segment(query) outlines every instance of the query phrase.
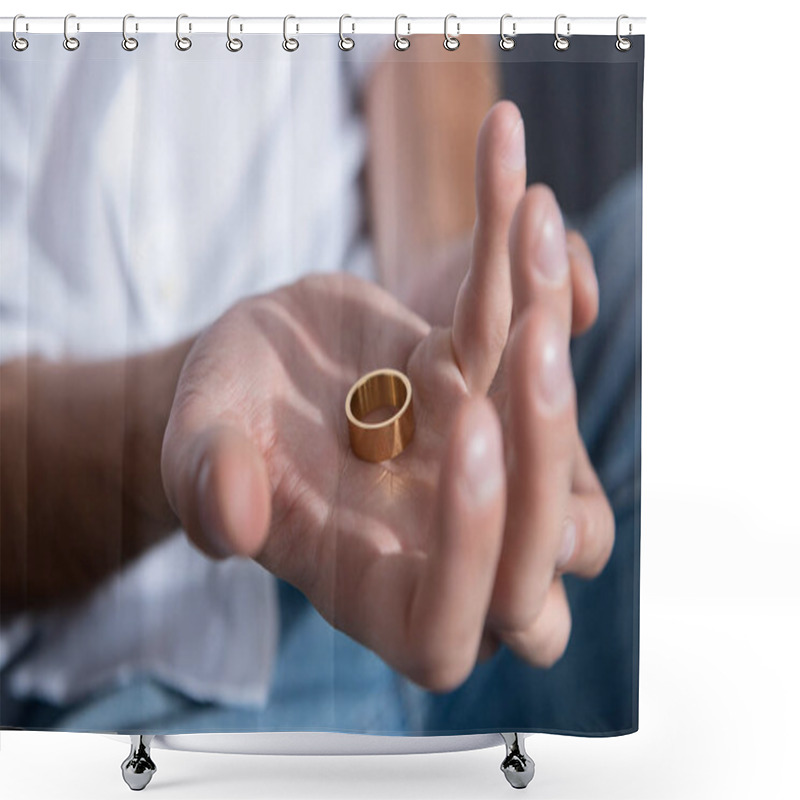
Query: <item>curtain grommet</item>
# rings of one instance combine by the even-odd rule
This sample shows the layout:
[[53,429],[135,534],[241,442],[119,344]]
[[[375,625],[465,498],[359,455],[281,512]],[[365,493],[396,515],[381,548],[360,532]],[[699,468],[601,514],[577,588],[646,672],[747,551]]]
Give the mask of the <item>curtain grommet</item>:
[[[444,20],[444,38],[443,45],[445,49],[451,52],[457,50],[460,45],[458,37],[460,33],[460,23],[457,18],[457,14],[447,14]],[[456,36],[451,36],[448,30],[448,24],[451,19],[456,19]]]
[[511,14],[503,14],[500,20],[500,36],[499,45],[500,49],[507,52],[514,49],[516,42],[514,38],[516,34],[516,23],[512,21],[512,35],[508,36],[504,30],[504,24],[506,19],[511,19],[513,18]]
[[[290,52],[296,51],[299,47],[299,43],[298,39],[289,37],[288,34],[288,24],[289,20],[297,19],[292,15],[288,15],[284,17],[283,28],[283,41],[282,46],[285,51]],[[299,30],[299,25],[297,25],[295,29]]]
[[[179,14],[176,19],[176,40],[175,45],[177,49],[184,52],[190,49],[192,45],[192,40],[187,36],[183,36],[180,31],[180,23],[181,19],[188,18],[188,14]],[[191,22],[189,25],[189,31],[191,31]]]
[[[239,19],[238,15],[229,15],[227,22],[226,36],[227,35],[226,47],[228,51],[233,53],[241,51],[243,47],[243,43],[241,39],[232,37],[231,30],[231,22],[235,19]],[[241,25],[240,30],[241,32]]]
[[[134,14],[127,14],[123,17],[122,26],[122,40],[121,44],[122,48],[129,52],[131,52],[137,49],[139,44],[138,40],[136,38],[128,36],[127,31],[127,21],[134,18]],[[136,27],[138,31],[138,23]]]
[[[339,20],[339,40],[338,45],[341,50],[346,52],[351,50],[355,47],[355,42],[353,38],[344,36],[343,25],[345,20],[348,19],[352,20],[352,16],[348,14],[343,14]],[[355,33],[355,23],[351,23],[351,33]]]
[[[394,45],[395,49],[401,52],[408,50],[411,43],[409,38],[400,36],[399,31],[399,21],[402,19],[408,19],[407,15],[401,14],[395,18],[395,38]],[[407,36],[410,36],[410,23],[407,23]]]
[[[567,19],[567,15],[563,14],[560,14],[555,17],[554,26],[554,45],[555,49],[561,52],[566,51],[570,45],[569,39],[562,36],[559,32],[559,21],[562,19]],[[569,21],[567,23],[567,36],[569,36],[571,32],[571,25]]]
[[[616,26],[616,34],[617,40],[615,44],[616,49],[621,52],[626,52],[632,48],[632,42],[627,38],[622,36],[620,32],[620,24],[623,19],[629,19],[628,15],[621,15],[617,17]],[[628,35],[631,35],[632,31],[632,26],[630,22],[628,24]]]
[[[78,37],[70,36],[68,30],[68,24],[70,19],[76,18],[75,14],[70,13],[65,16],[64,21],[64,36],[63,47],[70,52],[77,50],[80,45]],[[78,22],[76,24],[76,30],[80,30]]]
[[20,37],[17,31],[17,23],[19,19],[25,19],[25,15],[19,14],[14,16],[12,24],[12,46],[15,51],[19,52],[23,52],[28,48],[29,44],[28,40],[22,37]]

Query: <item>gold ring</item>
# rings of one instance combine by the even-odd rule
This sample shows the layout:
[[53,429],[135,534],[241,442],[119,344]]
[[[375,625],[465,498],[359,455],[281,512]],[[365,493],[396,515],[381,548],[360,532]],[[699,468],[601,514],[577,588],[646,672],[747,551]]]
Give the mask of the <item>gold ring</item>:
[[[393,458],[402,452],[413,437],[414,425],[411,384],[405,374],[393,369],[379,369],[362,376],[349,390],[345,404],[351,447],[356,456],[369,462],[378,462]],[[389,419],[376,423],[363,422],[364,418],[373,411],[386,406],[398,409]]]

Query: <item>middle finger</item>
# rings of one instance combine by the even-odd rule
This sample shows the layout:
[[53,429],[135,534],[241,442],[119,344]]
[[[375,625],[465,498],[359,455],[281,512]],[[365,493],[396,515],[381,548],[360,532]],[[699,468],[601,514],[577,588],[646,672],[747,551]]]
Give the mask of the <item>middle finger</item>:
[[[573,296],[573,272],[576,276],[580,271],[573,267],[568,241],[574,241],[574,236],[567,237],[561,212],[551,189],[542,183],[530,187],[516,208],[509,235],[509,248],[511,257],[512,313],[509,334],[509,340],[525,312],[532,307],[542,310],[547,309],[558,319],[568,332],[572,329],[574,299],[583,305],[587,292],[580,290]],[[505,349],[491,391],[499,407],[505,404],[509,382],[508,348]],[[583,322],[581,307],[578,321]]]
[[528,629],[544,604],[561,546],[574,466],[576,429],[575,392],[569,353],[572,299],[566,237],[561,212],[550,189],[540,184],[530,188],[516,210],[510,236],[510,250],[513,298],[512,320],[506,367],[505,438],[507,445],[508,501],[503,543],[487,622],[491,627],[506,630]]

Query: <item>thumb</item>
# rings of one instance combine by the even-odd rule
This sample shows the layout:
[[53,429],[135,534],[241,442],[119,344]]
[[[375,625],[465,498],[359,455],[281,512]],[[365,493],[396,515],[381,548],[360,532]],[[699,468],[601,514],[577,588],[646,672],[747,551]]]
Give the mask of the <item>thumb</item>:
[[166,494],[191,541],[212,558],[223,558],[234,555],[254,557],[263,547],[267,537],[271,513],[271,493],[266,461],[252,441],[238,428],[229,423],[220,423],[199,429],[171,419],[166,431],[162,453],[162,472]]

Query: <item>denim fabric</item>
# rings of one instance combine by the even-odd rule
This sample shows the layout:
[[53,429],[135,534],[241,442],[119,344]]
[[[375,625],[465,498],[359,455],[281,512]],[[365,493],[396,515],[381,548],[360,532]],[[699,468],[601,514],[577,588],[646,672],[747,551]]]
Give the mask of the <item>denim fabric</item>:
[[600,313],[593,330],[573,342],[572,357],[578,390],[580,431],[616,514],[616,539],[613,554],[603,573],[593,581],[564,577],[574,624],[566,655],[550,670],[533,669],[503,647],[488,661],[477,665],[469,679],[454,692],[435,694],[422,690],[386,666],[379,657],[327,624],[300,592],[280,580],[281,642],[270,697],[264,708],[237,707],[198,702],[146,675],[64,708],[33,700],[18,703],[0,683],[3,724],[27,728],[130,733],[319,730],[412,735],[520,731],[543,731],[589,735],[629,733],[638,727],[638,604],[640,432],[641,295],[641,174],[637,172],[622,180],[581,228],[595,257],[600,289]]
[[329,625],[309,603],[303,594],[286,582],[279,581],[281,640],[270,696],[264,707],[241,707],[199,702],[151,676],[141,675],[122,686],[115,686],[63,708],[37,699],[18,703],[0,687],[0,700],[4,725],[34,729],[130,733],[151,732],[165,734],[231,731],[324,730],[363,733],[402,733],[408,726],[398,686],[401,678],[376,655]]

